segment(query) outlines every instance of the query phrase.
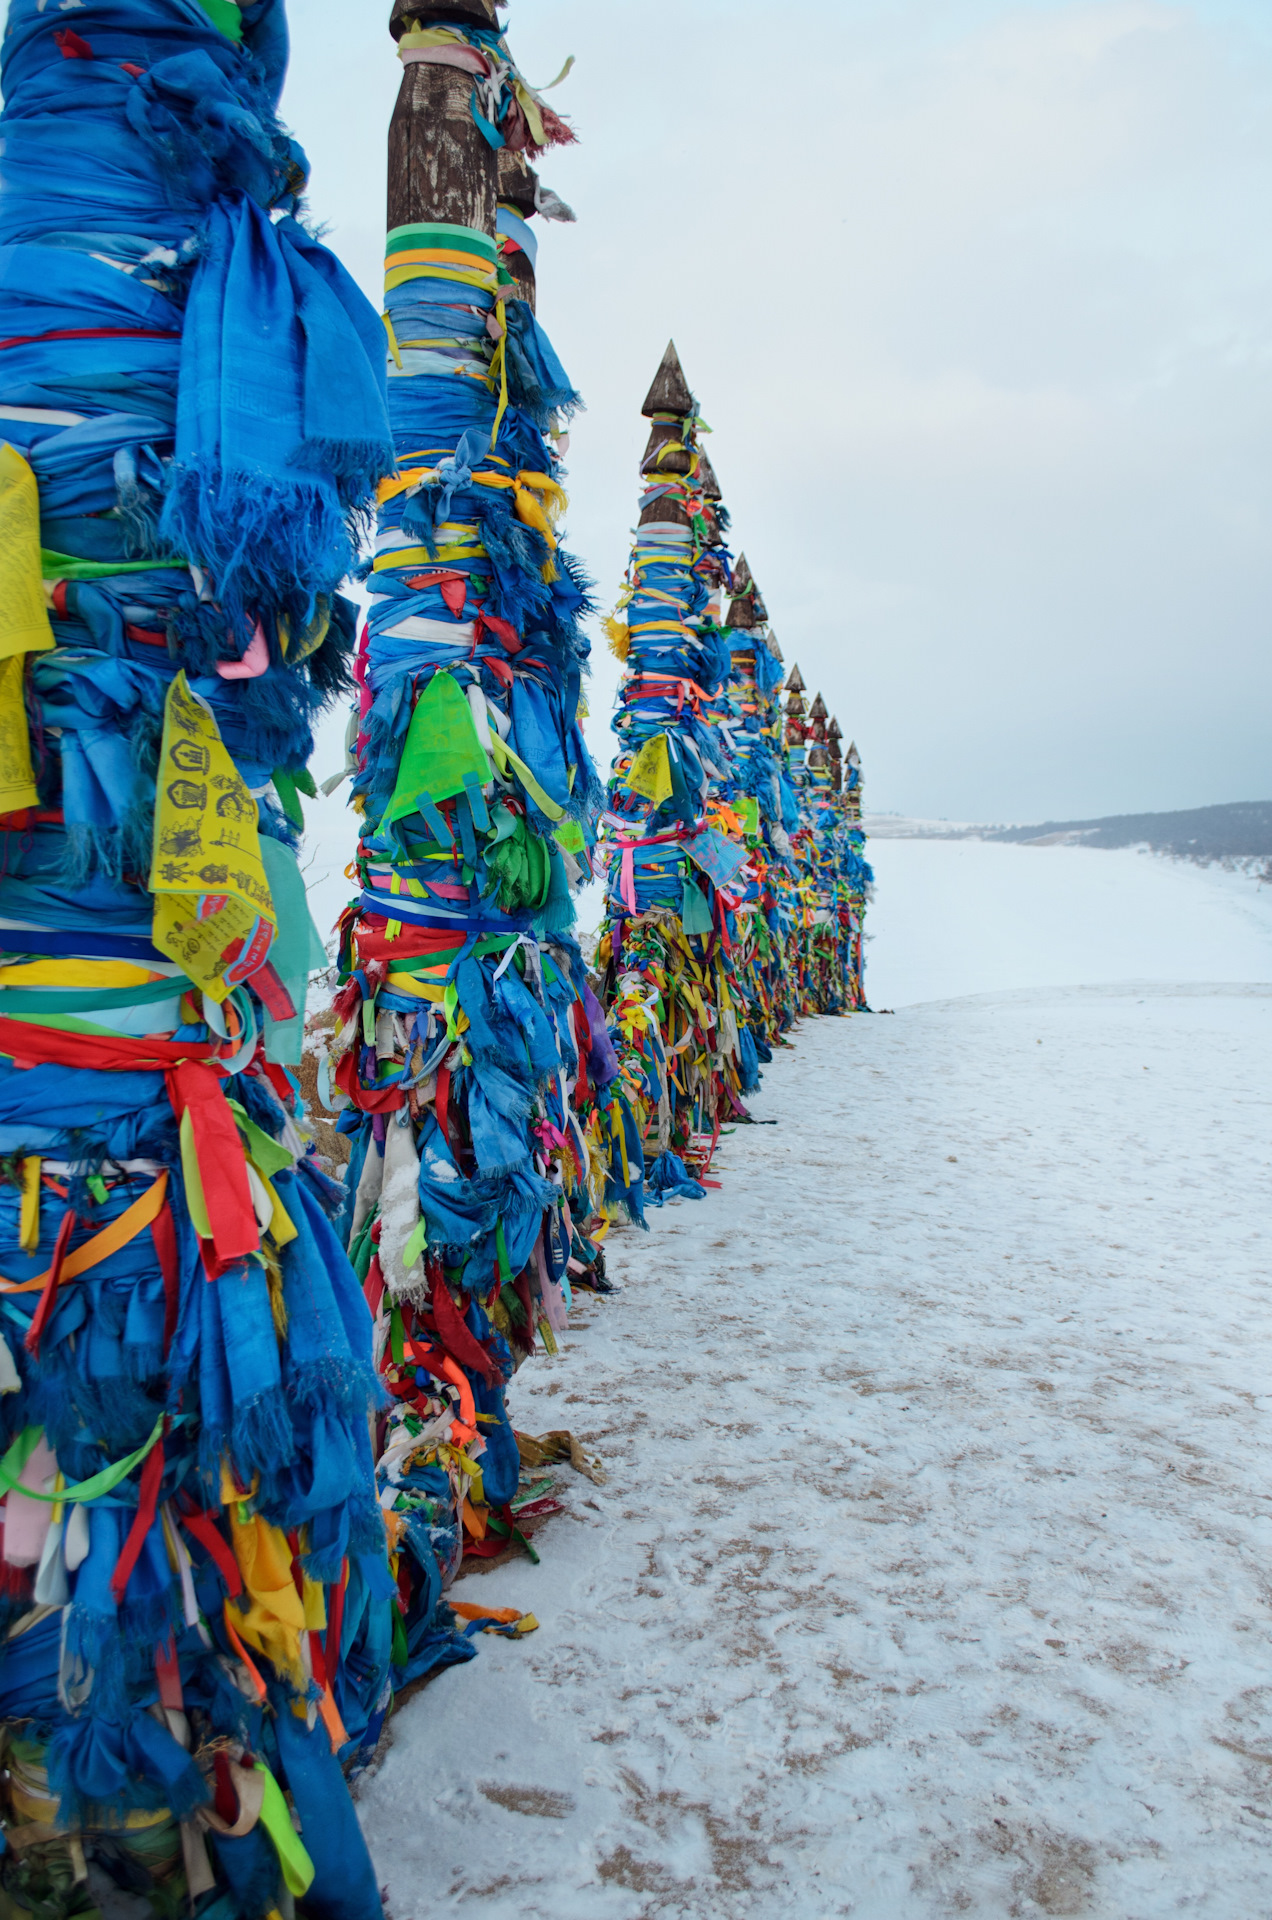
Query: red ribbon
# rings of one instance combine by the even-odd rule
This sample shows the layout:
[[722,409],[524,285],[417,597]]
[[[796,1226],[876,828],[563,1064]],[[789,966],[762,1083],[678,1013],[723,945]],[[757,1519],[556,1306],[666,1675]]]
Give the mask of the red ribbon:
[[77,1219],[72,1209],[68,1208],[64,1214],[58,1231],[47,1280],[24,1341],[25,1349],[38,1360],[41,1340],[50,1318],[57,1298],[63,1266]]
[[206,1242],[200,1244],[209,1278],[214,1278],[259,1249],[260,1237],[248,1182],[245,1157],[236,1125],[219,1080],[197,1061],[185,1060],[169,1069],[165,1075],[172,1109],[179,1122],[189,1112],[209,1223],[212,1227],[211,1256]]
[[459,1364],[476,1372],[491,1386],[497,1384],[499,1374],[493,1359],[468,1328],[455,1304],[440,1268],[434,1267],[432,1275],[431,1304],[439,1339],[445,1352]]
[[164,1073],[172,1109],[178,1121],[189,1109],[213,1240],[202,1249],[210,1278],[259,1249],[259,1236],[247,1178],[245,1156],[219,1077],[223,1067],[211,1043],[167,1042],[117,1035],[108,1038],[34,1026],[0,1015],[0,1053],[9,1056],[19,1068],[56,1064],[80,1070],[117,1071],[158,1071]]
[[450,1136],[449,1115],[449,1101],[451,1074],[447,1066],[437,1068],[435,1080],[435,1114],[444,1139],[448,1147],[452,1145]]
[[130,1578],[139,1558],[146,1537],[155,1519],[165,1462],[162,1433],[154,1442],[143,1465],[140,1478],[138,1508],[110,1582],[110,1590],[117,1606],[122,1602]]
[[175,1228],[167,1201],[151,1225],[152,1239],[163,1277],[165,1293],[165,1314],[163,1344],[163,1358],[167,1359],[177,1324],[180,1294],[179,1260]]
[[179,1663],[173,1635],[169,1634],[167,1639],[155,1652],[155,1668],[159,1694],[159,1704],[165,1708],[184,1711],[184,1702]]
[[231,1598],[237,1598],[243,1590],[241,1573],[232,1551],[210,1513],[196,1509],[190,1511],[182,1511],[180,1515],[182,1525],[205,1549],[216,1566]]
[[337,1065],[335,1079],[337,1087],[347,1095],[353,1104],[365,1113],[391,1112],[401,1108],[405,1102],[405,1094],[400,1083],[369,1089],[361,1085],[357,1077],[358,1050],[355,1046],[346,1051]]
[[349,1565],[347,1557],[342,1560],[340,1579],[332,1587],[328,1611],[328,1624],[325,1647],[325,1666],[329,1681],[333,1681],[339,1670],[341,1662],[341,1644],[345,1591]]
[[0,349],[52,340],[115,338],[181,339],[180,333],[164,330],[123,328],[81,328],[52,330],[42,334],[8,337],[0,341]]

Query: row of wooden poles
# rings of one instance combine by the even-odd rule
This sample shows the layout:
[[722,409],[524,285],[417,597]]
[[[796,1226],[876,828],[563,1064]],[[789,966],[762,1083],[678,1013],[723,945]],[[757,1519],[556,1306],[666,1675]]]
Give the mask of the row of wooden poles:
[[[9,1851],[0,1873],[13,1912],[53,1920],[88,1909],[85,1874],[100,1867],[168,1912],[186,1896],[208,1920],[256,1920],[298,1907],[321,1920],[377,1920],[380,1899],[343,1776],[372,1758],[397,1689],[473,1655],[475,1632],[527,1632],[529,1616],[444,1597],[464,1563],[524,1551],[557,1501],[552,1462],[596,1472],[569,1434],[517,1435],[503,1397],[515,1365],[560,1340],[574,1288],[605,1293],[607,1230],[668,1198],[699,1197],[724,1126],[745,1123],[759,1068],[800,1017],[863,1007],[860,761],[795,667],[780,701],[763,662],[781,657],[750,568],[727,555],[719,487],[697,439],[697,407],[672,350],[650,390],[640,539],[663,535],[682,577],[673,629],[730,657],[710,689],[673,675],[699,726],[658,725],[649,807],[638,807],[630,728],[603,792],[576,727],[581,626],[556,533],[557,462],[530,409],[521,409],[519,470],[503,459],[511,306],[536,299],[533,259],[500,230],[546,205],[528,158],[550,110],[498,79],[505,52],[462,36],[499,28],[494,0],[394,0],[390,29],[407,57],[388,140],[389,277],[418,272],[432,302],[472,315],[471,286],[503,276],[481,344],[492,374],[490,446],[460,480],[456,433],[396,427],[397,471],[381,478],[371,618],[355,645],[333,581],[267,593],[197,657],[217,700],[190,693],[180,625],[125,594],[154,567],[183,582],[204,638],[223,609],[209,556],[134,526],[140,559],[44,553],[49,658],[95,651],[82,608],[116,594],[139,686],[129,721],[160,719],[170,820],[147,877],[114,874],[129,921],[30,926],[31,985],[5,975],[0,1261],[11,1337],[0,1392],[6,1427],[5,1698]],[[288,1017],[287,981],[263,970],[304,915],[290,837],[226,744],[266,682],[300,711],[315,689],[309,642],[355,666],[359,893],[340,923],[341,980],[318,1087],[350,1153],[341,1183],[324,1167],[285,1040],[266,1048]],[[105,99],[122,72],[151,112],[147,61],[194,47],[242,120],[259,112],[275,160],[286,151],[249,44],[267,14],[231,0],[173,0],[159,48],[120,0],[80,0],[56,31],[58,81]],[[5,820],[5,876],[68,823],[49,771],[61,751],[26,671],[41,790]],[[252,934],[213,952],[231,864],[199,841],[206,821],[251,863],[270,841]],[[601,813],[608,910],[593,972],[584,963],[557,886],[595,870]],[[481,512],[499,510],[507,571],[539,593],[543,628],[502,616]],[[88,1373],[134,1306],[156,1350],[113,1390]],[[422,528],[429,501],[481,484],[471,541]],[[773,775],[760,798],[746,791],[745,755],[700,758],[710,731],[742,730]],[[387,424],[411,417],[412,359],[438,345],[394,338]],[[49,338],[179,338],[179,259],[171,328],[112,329],[95,309]],[[209,129],[183,68],[162,107],[194,151]],[[115,1113],[111,1137],[144,1149],[110,1157],[104,1088],[138,1085],[144,1111]],[[664,890],[644,906],[624,887],[651,845],[663,860]],[[69,1013],[44,1025],[11,998],[73,986]],[[294,825],[306,770],[284,765],[271,784]],[[624,628],[638,652],[645,590],[636,570]],[[181,1009],[159,1033],[135,1010],[167,995]],[[420,419],[447,385],[433,369],[413,393]],[[396,590],[429,612],[375,622]],[[555,727],[575,761],[554,785]],[[38,1119],[16,1082],[42,1074]],[[23,34],[56,29],[23,0]],[[119,502],[146,498],[125,460]],[[165,873],[168,921],[149,916]],[[312,632],[294,617],[313,586]],[[621,712],[641,704],[630,667]],[[480,123],[498,94],[502,130]],[[682,796],[673,821],[661,776]]]

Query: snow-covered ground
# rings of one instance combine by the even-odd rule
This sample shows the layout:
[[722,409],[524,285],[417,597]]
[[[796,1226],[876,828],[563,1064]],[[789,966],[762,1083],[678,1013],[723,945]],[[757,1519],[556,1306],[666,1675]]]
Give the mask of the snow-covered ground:
[[1089,1915],[1111,1920],[1253,1920],[1272,1911],[1272,1327],[1265,1199],[1272,1159],[1272,916],[1254,884],[1130,854],[898,841],[872,849],[880,879],[870,993],[897,1016],[808,1023],[769,1071],[754,1110],[778,1126],[738,1129],[720,1155],[721,1191],[615,1237],[612,1266],[623,1292],[583,1312],[560,1357],[524,1368],[513,1388],[514,1418],[529,1432],[570,1425],[610,1469],[600,1489],[563,1471],[569,1509],[539,1536],[542,1566],[520,1562],[460,1582],[461,1595],[534,1609],[543,1627],[523,1643],[483,1638],[479,1660],[444,1674],[398,1716],[395,1741],[360,1805],[395,1919],[588,1920]]

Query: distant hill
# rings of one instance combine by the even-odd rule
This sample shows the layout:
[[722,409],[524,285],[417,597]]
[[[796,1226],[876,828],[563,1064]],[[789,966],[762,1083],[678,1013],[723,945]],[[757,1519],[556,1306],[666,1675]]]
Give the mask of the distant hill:
[[983,840],[1024,844],[1075,844],[1108,849],[1146,845],[1159,852],[1204,863],[1217,860],[1272,857],[1272,801],[1225,804],[1183,811],[1121,815],[1086,821],[1049,822],[1033,826],[972,828],[972,833]]

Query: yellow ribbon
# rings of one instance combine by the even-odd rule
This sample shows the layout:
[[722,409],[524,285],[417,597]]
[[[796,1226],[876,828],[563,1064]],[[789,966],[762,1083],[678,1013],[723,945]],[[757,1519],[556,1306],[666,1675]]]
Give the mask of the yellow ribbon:
[[544,814],[553,821],[559,821],[565,818],[565,810],[546,793],[524,761],[506,745],[496,730],[492,728],[490,740],[492,754],[500,773],[506,777],[509,764],[513,767],[522,785]]
[[42,959],[0,967],[0,987],[27,987],[128,988],[154,983],[165,976],[150,970],[120,961],[60,960]]
[[31,759],[24,693],[25,654],[52,648],[55,643],[43,592],[40,552],[38,486],[30,465],[12,445],[0,442],[0,813],[38,805],[38,798]]
[[468,558],[487,558],[485,548],[478,546],[441,547],[433,555],[424,546],[384,551],[375,558],[373,570],[379,572],[406,566],[421,566],[432,569],[444,566],[450,561]]
[[38,1251],[39,1241],[41,1161],[40,1156],[25,1156],[22,1161],[22,1179],[19,1236],[20,1249],[28,1253]]
[[301,1636],[307,1631],[321,1631],[327,1623],[322,1585],[303,1577],[303,1596],[297,1590],[292,1570],[292,1551],[285,1534],[258,1514],[247,1515],[227,1472],[223,1472],[222,1499],[248,1604],[245,1610],[235,1603],[231,1608],[233,1623],[240,1638],[269,1661],[297,1692],[305,1693],[309,1681],[301,1656]]

